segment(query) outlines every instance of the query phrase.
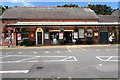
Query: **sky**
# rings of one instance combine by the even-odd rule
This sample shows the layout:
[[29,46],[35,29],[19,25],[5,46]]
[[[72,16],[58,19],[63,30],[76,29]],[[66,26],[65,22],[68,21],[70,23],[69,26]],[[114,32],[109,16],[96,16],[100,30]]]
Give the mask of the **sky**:
[[[15,6],[24,7],[22,6],[31,7],[56,7],[58,5],[71,4],[75,4],[80,6],[78,7],[87,7],[88,3],[88,1],[84,2],[76,2],[78,1],[74,2],[66,2],[68,1],[64,2],[66,1],[61,2],[63,1],[58,2],[54,1],[54,2],[47,1],[49,2],[45,1],[47,2],[37,1],[33,1],[35,2],[29,1],[30,2],[23,0],[13,0],[9,1],[8,2],[6,1],[1,1],[0,5],[12,7]],[[119,4],[118,3],[120,2],[114,2],[116,1],[110,2],[112,1],[108,2],[90,2],[90,3],[95,5],[98,4],[107,5],[113,8],[113,9],[117,9]]]

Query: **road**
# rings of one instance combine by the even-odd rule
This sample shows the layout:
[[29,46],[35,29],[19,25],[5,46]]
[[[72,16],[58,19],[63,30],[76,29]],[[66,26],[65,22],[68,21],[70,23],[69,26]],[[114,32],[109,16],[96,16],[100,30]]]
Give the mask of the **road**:
[[0,57],[1,61],[0,62],[2,69],[0,72],[2,74],[2,78],[51,78],[55,77],[66,78],[72,77],[70,78],[117,78],[119,77],[118,72],[118,61],[119,63],[118,57],[119,59],[118,50],[119,50],[118,46],[97,46],[89,47],[91,46],[84,47],[74,46],[76,47],[67,46],[66,47],[60,48],[34,48],[10,49],[2,49],[2,53]]

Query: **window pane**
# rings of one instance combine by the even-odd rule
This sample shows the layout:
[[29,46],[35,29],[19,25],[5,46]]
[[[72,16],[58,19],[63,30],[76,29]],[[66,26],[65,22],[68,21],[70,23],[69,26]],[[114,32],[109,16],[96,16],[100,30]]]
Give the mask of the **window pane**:
[[84,29],[79,29],[79,38],[84,38]]

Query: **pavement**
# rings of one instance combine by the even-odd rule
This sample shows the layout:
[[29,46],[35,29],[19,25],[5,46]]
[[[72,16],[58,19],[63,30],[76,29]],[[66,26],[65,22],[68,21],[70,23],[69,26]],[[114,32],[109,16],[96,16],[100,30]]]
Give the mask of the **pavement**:
[[[2,74],[2,78],[8,78],[8,80],[18,80],[18,78],[23,78],[23,80],[28,80],[25,78],[36,78],[34,79],[29,79],[32,80],[41,80],[37,78],[68,78],[65,80],[72,80],[72,78],[115,78],[119,78],[120,76],[119,71],[119,67],[117,66],[120,66],[118,63],[120,61],[118,52],[120,48],[117,44],[113,44],[112,46],[108,45],[66,45],[48,46],[43,46],[37,47],[39,46],[23,47],[16,47],[12,48],[2,47],[4,48],[0,51],[2,52],[0,56],[0,64],[2,68],[0,68],[0,74]],[[11,78],[17,78],[15,79],[9,79]]]
[[[29,48],[27,49],[32,48],[59,48],[72,47],[93,47],[97,46],[95,47],[99,46],[103,47],[101,46],[110,46],[109,44],[93,44],[91,45],[54,45],[44,46],[46,45],[42,46],[15,46],[11,48],[8,48],[8,46],[1,46],[0,48],[3,49],[18,49]],[[112,44],[111,46],[116,46],[120,46],[120,44]]]

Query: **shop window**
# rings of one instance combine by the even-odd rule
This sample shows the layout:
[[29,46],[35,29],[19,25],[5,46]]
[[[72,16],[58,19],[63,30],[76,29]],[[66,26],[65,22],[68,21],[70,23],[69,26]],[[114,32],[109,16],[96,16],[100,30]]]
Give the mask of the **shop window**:
[[28,28],[22,28],[21,32],[22,34],[22,38],[23,40],[28,39]]
[[88,28],[90,29],[87,29],[87,37],[92,37],[92,28]]
[[79,38],[85,38],[84,32],[85,33],[84,29],[79,29]]
[[8,30],[6,30],[6,33],[8,33]]
[[11,30],[11,33],[13,33],[13,30]]
[[6,37],[4,38],[8,37],[8,31],[7,29],[5,35],[6,33]]
[[8,34],[6,34],[6,37],[8,37]]

